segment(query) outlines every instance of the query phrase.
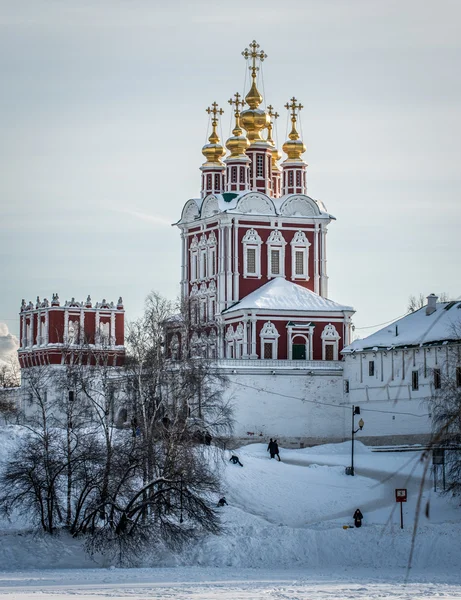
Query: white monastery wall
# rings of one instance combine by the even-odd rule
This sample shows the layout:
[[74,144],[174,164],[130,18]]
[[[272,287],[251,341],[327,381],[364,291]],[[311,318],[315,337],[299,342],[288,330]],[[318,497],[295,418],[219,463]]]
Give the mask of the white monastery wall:
[[230,383],[225,395],[233,401],[235,422],[234,435],[239,441],[253,442],[275,438],[283,445],[297,447],[317,444],[326,441],[343,441],[345,434],[345,418],[346,410],[343,404],[343,386],[341,372],[334,374],[308,375],[305,370],[298,373],[285,373],[278,369],[273,372],[240,372],[228,374]]

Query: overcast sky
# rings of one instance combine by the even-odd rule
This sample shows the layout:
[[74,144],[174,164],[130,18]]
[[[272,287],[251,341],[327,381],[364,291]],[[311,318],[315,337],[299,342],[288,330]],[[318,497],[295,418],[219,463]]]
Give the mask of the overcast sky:
[[293,94],[303,103],[302,128],[307,150],[309,196],[321,199],[336,218],[328,232],[329,297],[355,307],[357,333],[366,334],[374,330],[362,329],[403,315],[410,294],[447,291],[454,298],[460,297],[461,217],[461,2],[457,0],[317,0],[212,2],[208,0],[0,0],[0,270],[1,274],[0,319],[14,335],[19,332],[18,312],[22,298],[35,300],[59,292],[61,299],[124,299],[128,319],[139,317],[146,294],[154,288],[172,299],[179,293],[180,241],[178,230],[169,225],[178,219],[184,202],[199,193],[201,154],[207,131],[206,107],[215,100],[226,110],[222,123],[223,138],[230,136],[229,97],[244,86],[245,62],[240,52],[255,38],[268,55],[264,65],[264,98],[282,114],[278,124],[279,147],[286,140],[286,102]]

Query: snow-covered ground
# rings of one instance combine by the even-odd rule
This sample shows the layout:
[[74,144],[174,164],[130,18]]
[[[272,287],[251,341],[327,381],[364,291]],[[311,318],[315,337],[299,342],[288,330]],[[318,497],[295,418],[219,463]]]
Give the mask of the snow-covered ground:
[[[116,598],[265,599],[404,598],[461,598],[461,508],[454,502],[433,492],[430,473],[425,483],[411,570],[407,574],[418,496],[425,467],[418,452],[376,453],[357,442],[355,455],[356,477],[345,476],[344,469],[350,462],[350,443],[297,450],[281,450],[282,463],[269,459],[265,444],[247,446],[237,451],[244,468],[223,461],[224,482],[222,492],[229,504],[221,509],[225,532],[222,536],[211,536],[189,547],[179,555],[165,553],[143,556],[137,569],[119,569],[100,558],[96,563],[84,553],[79,541],[62,536],[55,538],[27,532],[20,522],[0,522],[0,594],[13,598]],[[398,487],[407,487],[409,498],[404,507],[404,528],[400,529],[400,513],[393,491]],[[0,431],[0,445],[4,456],[14,448],[14,427]],[[352,524],[352,513],[359,507],[364,515],[363,528],[342,528]],[[429,519],[423,513],[429,502]]]

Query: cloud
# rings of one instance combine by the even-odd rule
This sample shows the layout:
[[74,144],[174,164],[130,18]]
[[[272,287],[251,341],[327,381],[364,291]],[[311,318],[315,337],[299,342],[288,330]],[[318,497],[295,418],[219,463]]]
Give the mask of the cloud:
[[9,333],[8,326],[4,323],[0,323],[0,361],[5,361],[3,362],[9,363],[12,358],[16,358],[16,352],[19,347],[19,341],[17,337]]

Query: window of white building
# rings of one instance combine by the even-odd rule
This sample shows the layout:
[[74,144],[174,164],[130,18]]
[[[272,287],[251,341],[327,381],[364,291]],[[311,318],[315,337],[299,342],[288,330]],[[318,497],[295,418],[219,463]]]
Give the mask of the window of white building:
[[340,337],[334,325],[330,323],[326,325],[321,335],[322,343],[322,360],[338,360],[339,348],[339,341]]
[[280,336],[275,326],[271,321],[265,322],[260,334],[261,352],[260,354],[262,359],[278,359],[278,339]]
[[190,280],[195,282],[198,278],[198,240],[197,236],[194,236],[191,242],[190,247]]
[[284,267],[285,259],[285,248],[286,242],[278,229],[272,231],[267,241],[268,251],[268,277],[285,276],[285,271]]
[[416,371],[412,371],[412,389],[413,391],[417,391],[419,388],[419,376],[418,371],[414,370]]
[[310,244],[304,232],[302,231],[297,231],[294,236],[290,244],[291,245],[292,267],[292,273],[291,280],[309,280],[308,269],[309,250]]
[[243,247],[244,267],[244,271],[243,275],[245,278],[250,277],[254,277],[261,278],[261,247],[262,241],[256,230],[252,228],[246,231],[242,241]]

